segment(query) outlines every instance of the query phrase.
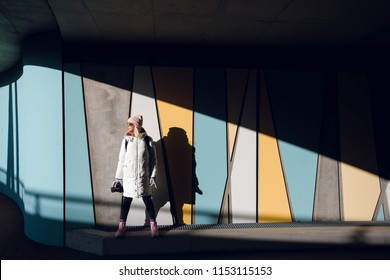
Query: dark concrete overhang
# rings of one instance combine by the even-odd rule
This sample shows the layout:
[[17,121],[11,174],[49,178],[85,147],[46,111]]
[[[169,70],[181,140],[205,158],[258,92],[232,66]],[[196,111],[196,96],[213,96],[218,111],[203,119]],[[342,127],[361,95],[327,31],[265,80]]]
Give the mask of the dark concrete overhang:
[[[23,41],[30,35],[46,32],[59,32],[65,46],[69,46],[71,55],[82,55],[81,51],[77,52],[78,46],[99,45],[146,46],[152,51],[171,46],[190,48],[224,48],[226,56],[232,48],[245,48],[254,54],[258,50],[275,50],[278,55],[285,50],[287,55],[292,50],[302,53],[311,52],[322,51],[331,57],[335,52],[347,54],[351,48],[357,57],[365,53],[387,54],[390,43],[390,1],[386,0],[213,0],[206,1],[186,0],[71,0],[67,1],[55,0],[1,0],[0,5],[0,73],[9,72],[20,63]],[[235,57],[238,62],[242,57]]]

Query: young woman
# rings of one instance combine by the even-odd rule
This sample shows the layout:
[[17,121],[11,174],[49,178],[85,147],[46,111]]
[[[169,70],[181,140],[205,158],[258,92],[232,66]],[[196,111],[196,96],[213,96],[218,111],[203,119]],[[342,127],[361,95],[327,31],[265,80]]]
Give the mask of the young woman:
[[142,126],[143,122],[143,118],[140,114],[129,118],[127,123],[128,128],[121,145],[115,179],[113,185],[120,183],[123,187],[123,197],[121,207],[119,226],[117,231],[114,237],[123,237],[126,230],[126,222],[127,218],[133,198],[142,198],[144,202],[150,221],[151,237],[159,237],[158,227],[156,221],[155,210],[152,198],[152,188],[156,186],[155,182],[156,172],[156,154],[154,145],[150,136],[148,136],[145,130]]

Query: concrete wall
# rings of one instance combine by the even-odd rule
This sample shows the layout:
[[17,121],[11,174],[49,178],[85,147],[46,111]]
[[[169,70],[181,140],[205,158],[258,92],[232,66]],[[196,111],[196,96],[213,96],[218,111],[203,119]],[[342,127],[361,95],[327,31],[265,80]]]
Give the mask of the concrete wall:
[[[117,164],[120,145],[124,134],[127,128],[126,123],[129,113],[132,70],[130,67],[125,67],[106,65],[83,65],[83,84],[85,100],[85,105],[89,144],[90,159],[94,200],[96,220],[97,224],[109,224],[115,216],[119,218],[119,207],[112,206],[120,204],[120,197],[111,194],[110,188],[114,179]],[[109,80],[123,82],[123,87],[118,87],[111,84]]]

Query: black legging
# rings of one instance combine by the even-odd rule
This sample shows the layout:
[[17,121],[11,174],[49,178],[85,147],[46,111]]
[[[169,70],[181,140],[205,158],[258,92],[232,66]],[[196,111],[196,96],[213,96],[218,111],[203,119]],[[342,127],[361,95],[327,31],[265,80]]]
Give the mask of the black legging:
[[[120,219],[126,221],[130,208],[133,198],[125,197],[123,197],[121,208]],[[142,197],[143,200],[150,219],[155,219],[155,211],[153,202],[151,197],[150,195],[148,196]]]

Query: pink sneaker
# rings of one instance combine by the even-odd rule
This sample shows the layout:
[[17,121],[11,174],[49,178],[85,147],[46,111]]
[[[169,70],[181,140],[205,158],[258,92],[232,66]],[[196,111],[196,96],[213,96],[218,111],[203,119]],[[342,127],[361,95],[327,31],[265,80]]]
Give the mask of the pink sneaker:
[[150,221],[151,236],[154,237],[159,237],[159,233],[157,223],[156,221]]
[[118,229],[115,234],[115,238],[120,238],[124,236],[126,229],[126,221],[120,220],[119,224]]

